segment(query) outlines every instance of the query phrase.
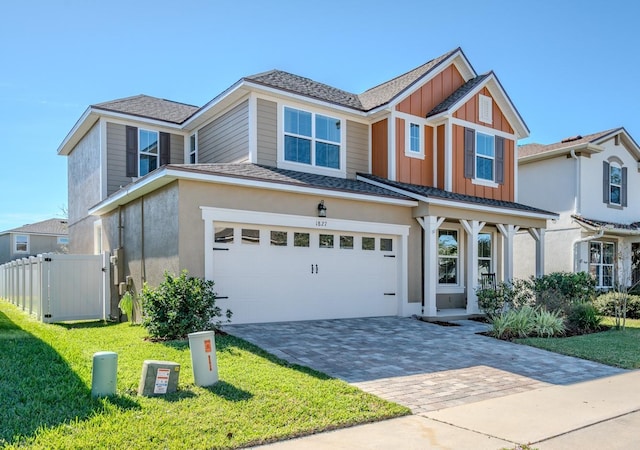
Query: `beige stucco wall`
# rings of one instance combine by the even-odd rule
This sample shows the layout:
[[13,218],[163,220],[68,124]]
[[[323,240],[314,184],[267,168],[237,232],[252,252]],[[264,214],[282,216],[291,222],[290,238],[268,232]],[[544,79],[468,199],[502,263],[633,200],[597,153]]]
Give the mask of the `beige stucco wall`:
[[321,195],[299,194],[233,186],[216,185],[185,180],[180,180],[179,185],[180,194],[179,213],[180,268],[185,268],[195,276],[204,276],[204,223],[200,206],[214,207],[308,216],[316,216],[319,200],[325,200],[329,218],[366,221],[407,225],[411,226],[408,242],[408,274],[409,278],[408,295],[409,302],[422,302],[420,265],[421,245],[421,228],[413,218],[410,207],[378,204],[351,200],[331,198]]

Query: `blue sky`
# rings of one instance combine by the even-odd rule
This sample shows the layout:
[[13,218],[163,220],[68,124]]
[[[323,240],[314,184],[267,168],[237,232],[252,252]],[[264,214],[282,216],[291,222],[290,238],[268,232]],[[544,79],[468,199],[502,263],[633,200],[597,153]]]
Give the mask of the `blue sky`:
[[636,30],[640,7],[628,0],[541,0],[535,1],[493,0],[424,1],[326,0],[321,2],[289,1],[218,0],[214,1],[120,0],[3,1],[0,23],[0,119],[3,168],[0,183],[0,231],[61,215],[68,202],[66,160],[55,151],[88,105],[141,93],[201,106],[242,77],[276,68],[358,93],[409,70],[460,45],[478,73],[494,70],[530,129],[529,141],[551,143],[571,135],[586,134],[622,126],[640,142],[640,86],[637,81],[640,36]]

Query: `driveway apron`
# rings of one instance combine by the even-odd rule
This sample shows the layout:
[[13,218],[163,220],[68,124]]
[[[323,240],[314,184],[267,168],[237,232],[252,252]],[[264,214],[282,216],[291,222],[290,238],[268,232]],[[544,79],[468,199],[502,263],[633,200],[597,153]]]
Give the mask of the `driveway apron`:
[[418,414],[553,385],[565,385],[626,372],[621,369],[500,340],[477,334],[488,329],[487,324],[466,320],[455,321],[456,326],[444,326],[420,321],[412,318],[379,317],[365,318],[224,326],[226,332],[246,340],[291,363],[310,367],[334,377],[342,379],[370,393],[406,406]]

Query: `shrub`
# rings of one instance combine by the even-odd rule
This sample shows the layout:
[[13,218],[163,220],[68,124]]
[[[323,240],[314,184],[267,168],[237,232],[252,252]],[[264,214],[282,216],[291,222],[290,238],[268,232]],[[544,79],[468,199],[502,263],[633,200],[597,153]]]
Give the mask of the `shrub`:
[[600,327],[602,317],[594,305],[590,303],[577,303],[572,305],[567,315],[568,326],[571,330],[579,332],[590,332],[597,331]]
[[514,308],[518,309],[530,305],[532,298],[531,282],[527,280],[514,279],[510,282],[502,282],[498,283],[495,289],[487,288],[477,290],[478,304],[481,309],[491,319],[500,315],[503,311]]
[[564,334],[565,330],[564,320],[559,311],[550,312],[542,309],[536,311],[534,322],[534,329],[533,331],[536,336],[543,337],[551,337]]
[[[616,317],[616,308],[620,308],[620,302],[624,294],[616,292],[611,292],[601,295],[594,301],[594,305],[600,314],[607,316]],[[627,302],[627,318],[640,319],[640,295],[628,295]]]
[[[142,324],[153,338],[170,339],[183,338],[192,332],[218,329],[222,323],[220,319],[223,315],[222,309],[215,305],[216,295],[213,290],[214,282],[189,276],[185,269],[178,278],[165,272],[164,281],[155,290],[145,284],[140,294],[143,312],[143,319]],[[225,315],[228,322],[231,316],[231,311],[227,310]]]
[[131,325],[133,324],[133,295],[127,290],[120,300],[118,304],[118,308],[127,316],[127,318]]
[[535,294],[535,305],[550,311],[560,311],[564,314],[568,314],[572,304],[590,302],[594,300],[596,296],[595,280],[592,276],[585,272],[574,273],[562,272],[555,272],[538,278],[531,278],[532,284],[532,288]]

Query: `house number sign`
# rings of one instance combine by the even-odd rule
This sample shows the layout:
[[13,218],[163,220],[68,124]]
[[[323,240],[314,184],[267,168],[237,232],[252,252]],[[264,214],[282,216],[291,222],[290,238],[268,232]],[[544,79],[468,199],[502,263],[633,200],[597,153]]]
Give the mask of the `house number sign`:
[[327,227],[328,223],[326,220],[316,220],[316,227]]

